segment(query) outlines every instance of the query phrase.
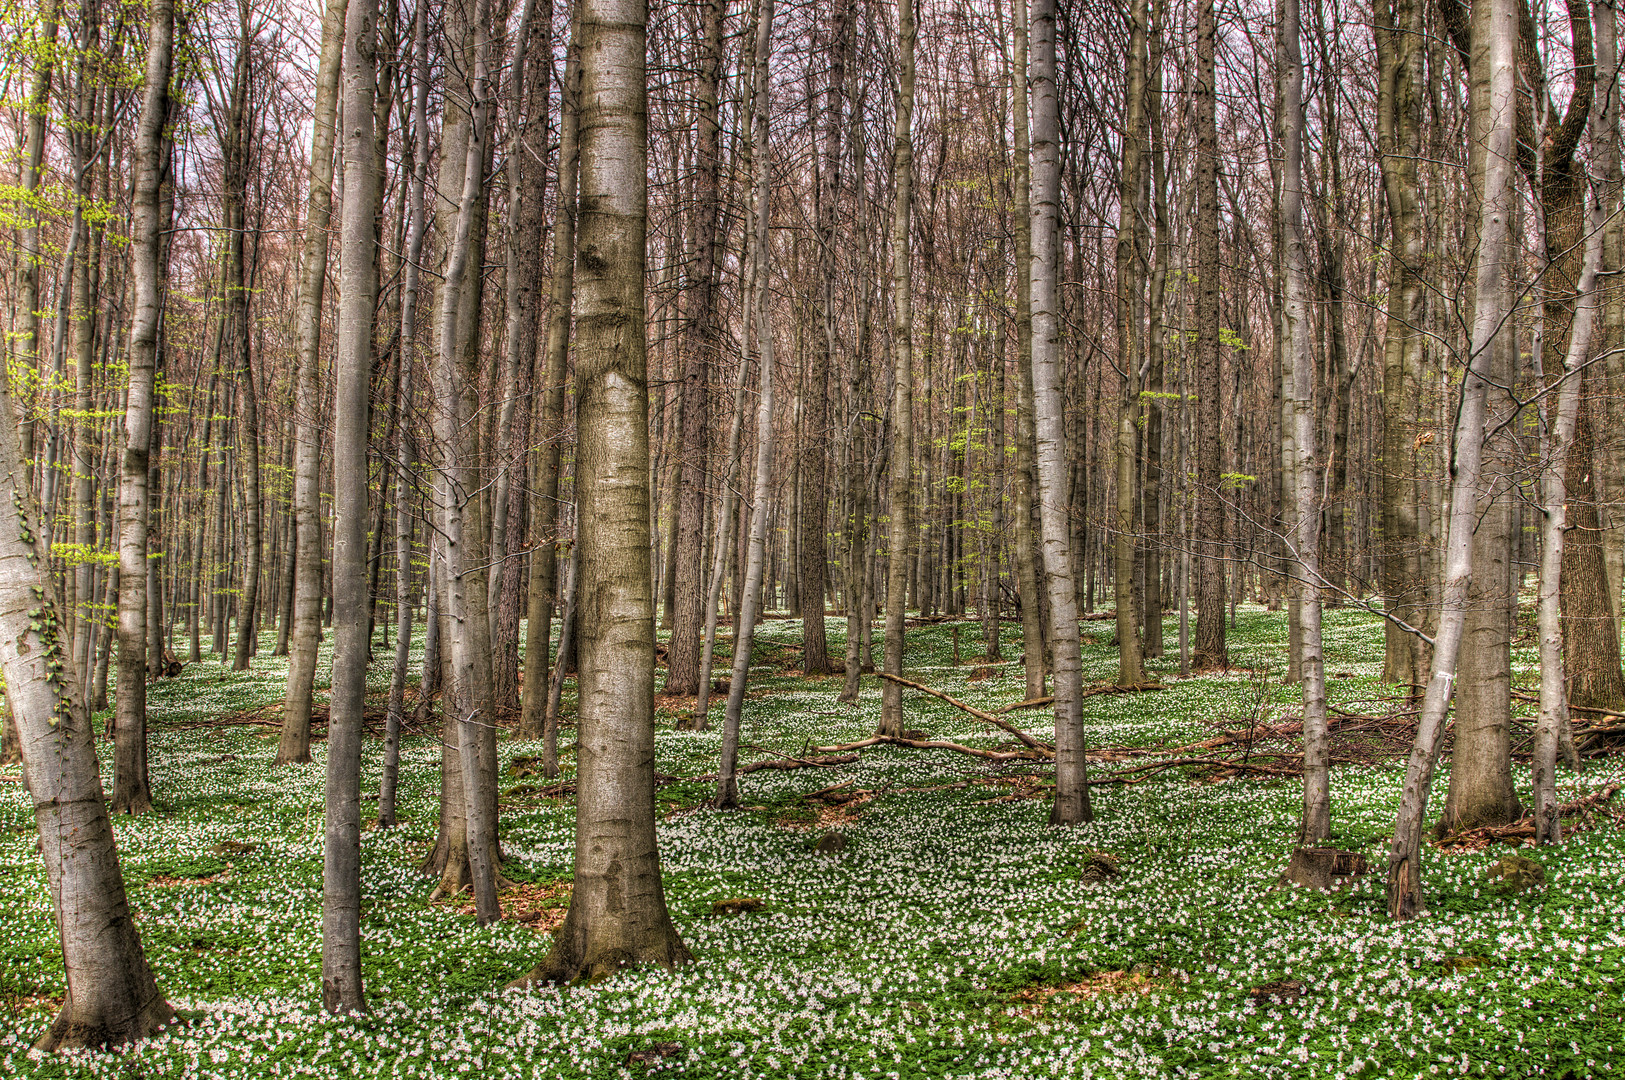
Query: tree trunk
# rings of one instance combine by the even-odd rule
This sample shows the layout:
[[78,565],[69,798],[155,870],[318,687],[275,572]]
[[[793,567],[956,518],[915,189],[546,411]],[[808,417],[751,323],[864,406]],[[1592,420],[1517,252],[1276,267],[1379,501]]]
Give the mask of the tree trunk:
[[1038,485],[1054,679],[1056,788],[1050,824],[1073,825],[1093,820],[1087,780],[1082,714],[1081,655],[1071,538],[1060,348],[1059,271],[1060,134],[1056,64],[1056,0],[1037,0],[1032,6],[1029,84],[1032,88],[1032,379]]
[[1468,607],[1473,564],[1472,533],[1475,523],[1485,430],[1487,383],[1483,375],[1506,322],[1508,298],[1506,280],[1510,243],[1509,219],[1515,208],[1514,171],[1516,10],[1512,0],[1483,0],[1472,8],[1474,60],[1471,81],[1471,177],[1479,198],[1478,243],[1471,343],[1453,438],[1454,453],[1440,618],[1434,644],[1433,671],[1423,697],[1415,743],[1410,753],[1389,858],[1386,901],[1391,918],[1408,920],[1422,912],[1420,849],[1428,797],[1451,693]]
[[744,582],[740,597],[740,620],[735,636],[732,668],[719,766],[716,807],[726,809],[738,806],[736,771],[738,740],[755,629],[762,603],[767,534],[772,518],[771,505],[774,419],[773,413],[775,346],[771,319],[769,250],[772,164],[769,139],[771,39],[775,0],[756,0],[759,6],[755,40],[752,161],[755,187],[753,264],[754,292],[750,302],[758,351],[758,401],[756,419],[756,448]]
[[681,330],[682,368],[679,429],[681,441],[677,482],[676,543],[673,560],[668,572],[673,587],[674,609],[667,659],[666,694],[700,693],[703,605],[708,592],[702,567],[710,437],[710,379],[721,350],[721,326],[717,315],[719,222],[721,207],[721,147],[718,103],[722,69],[724,0],[703,0],[699,57],[696,204],[693,219],[695,261],[690,286],[684,298],[685,316]]
[[1303,205],[1304,106],[1299,0],[1281,0],[1276,72],[1280,83],[1282,158],[1280,206],[1284,272],[1282,313],[1286,333],[1282,351],[1284,375],[1292,387],[1294,517],[1292,521],[1293,573],[1300,610],[1299,666],[1302,691],[1302,718],[1304,741],[1304,798],[1298,840],[1300,848],[1317,847],[1330,835],[1330,753],[1321,633],[1320,502],[1315,491],[1320,476],[1316,448],[1315,377]]
[[293,492],[295,559],[293,626],[290,644],[288,685],[281,733],[274,765],[310,761],[310,706],[321,631],[322,567],[320,484],[321,425],[320,340],[332,202],[333,158],[338,81],[346,18],[346,0],[328,0],[323,18],[321,51],[317,73],[305,229],[301,252],[295,331],[296,362],[294,423],[295,441]]
[[376,89],[376,0],[351,0],[345,23],[344,74],[345,124],[341,252],[342,278],[335,354],[333,583],[335,639],[326,768],[323,891],[322,998],[328,1012],[365,1012],[360,951],[360,758],[368,653],[368,596],[367,531],[370,516],[367,468],[373,313],[377,288],[375,262],[378,179],[375,162],[373,120]]
[[649,553],[648,397],[646,380],[644,275],[647,210],[646,3],[642,0],[581,0],[582,83],[580,247],[585,254],[580,283],[581,314],[576,340],[580,395],[577,457],[581,586],[580,685],[574,886],[569,909],[549,955],[525,980],[561,982],[609,976],[630,966],[653,963],[669,968],[690,958],[667,912],[661,881],[654,821],[654,599]]
[[[5,482],[3,519],[0,523],[0,660],[3,664],[8,724],[15,723],[63,956],[68,991],[61,1011],[35,1045],[40,1050],[117,1048],[156,1033],[174,1016],[156,985],[129,908],[108,809],[103,797],[93,732],[78,673],[65,654],[66,611],[60,605],[49,568],[49,554],[22,463],[17,428],[0,424],[0,475]],[[173,12],[166,0],[154,0],[151,37],[157,57],[150,67],[167,69]],[[150,155],[138,159],[143,179],[155,179],[157,124],[142,129]],[[151,242],[157,221],[151,199],[137,202],[147,213],[135,235],[141,243]],[[0,382],[0,411],[13,416],[10,388]],[[147,271],[136,263],[137,284]]]
[[1219,238],[1218,165],[1215,53],[1217,30],[1215,0],[1199,0],[1195,100],[1197,154],[1196,159],[1197,231],[1196,374],[1197,411],[1196,424],[1197,489],[1194,542],[1198,559],[1196,593],[1197,620],[1192,667],[1199,671],[1228,667],[1224,610],[1224,569],[1221,550],[1224,538],[1224,510],[1220,489],[1222,442],[1220,311],[1221,271]]
[[1025,696],[1028,700],[1044,696],[1048,665],[1039,586],[1039,556],[1034,535],[1033,399],[1031,377],[1032,335],[1032,245],[1030,194],[1031,157],[1029,129],[1027,0],[1016,0],[1013,23],[1015,42],[1012,81],[1014,112],[1014,239],[1016,291],[1016,350],[1017,394],[1013,496],[1014,550],[1023,631]]
[[531,513],[531,549],[525,658],[525,686],[518,737],[532,739],[542,737],[550,683],[548,659],[558,562],[556,537],[560,465],[564,438],[564,403],[574,278],[580,62],[574,21],[561,94],[558,209],[554,224],[554,261],[547,337],[545,344],[545,382],[540,391],[540,410],[536,433],[541,445],[532,458],[537,477],[533,485]]
[[1138,464],[1139,427],[1137,422],[1141,406],[1141,323],[1145,269],[1142,196],[1148,136],[1146,92],[1148,0],[1134,0],[1130,12],[1130,36],[1126,80],[1115,259],[1116,283],[1115,310],[1119,366],[1124,374],[1116,437],[1116,495],[1112,549],[1120,687],[1146,683],[1140,634],[1140,587],[1135,570],[1138,541],[1135,516],[1140,498]]
[[161,257],[163,227],[159,190],[163,181],[164,127],[168,119],[174,20],[172,0],[153,0],[150,12],[150,36],[141,114],[133,152],[135,164],[131,220],[131,276],[134,304],[128,352],[129,375],[125,411],[125,446],[122,459],[119,516],[118,677],[116,687],[114,813],[139,814],[152,806],[147,765],[146,715],[147,585],[149,512],[149,461],[153,427],[157,340],[163,303]]
[[[912,212],[914,173],[912,138],[915,85],[915,55],[917,32],[914,0],[898,0],[900,76],[893,150],[894,198],[892,242],[894,309],[893,346],[894,377],[890,450],[888,564],[884,637],[884,673],[898,677],[903,674],[909,554],[915,495],[912,473],[913,443],[913,399]],[[882,708],[878,733],[899,736],[904,732],[901,685],[890,679],[882,684]]]

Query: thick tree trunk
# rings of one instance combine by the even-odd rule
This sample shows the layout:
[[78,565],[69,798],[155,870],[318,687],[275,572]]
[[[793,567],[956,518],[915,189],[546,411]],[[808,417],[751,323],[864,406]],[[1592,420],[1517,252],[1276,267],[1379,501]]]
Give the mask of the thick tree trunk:
[[[127,900],[108,809],[103,797],[93,731],[77,670],[66,661],[65,630],[68,615],[57,599],[41,522],[34,508],[15,427],[0,425],[0,476],[5,510],[0,513],[0,661],[4,670],[8,727],[15,722],[66,973],[67,993],[60,1013],[35,1045],[42,1050],[119,1047],[155,1033],[174,1017],[147,964]],[[152,9],[153,42],[163,50],[162,65],[166,69],[172,10],[165,0],[157,0]],[[9,388],[0,384],[0,412],[10,415],[14,407]]]
[[580,283],[581,314],[576,341],[580,395],[577,463],[582,604],[575,866],[571,905],[548,956],[526,981],[592,979],[651,962],[667,968],[690,959],[665,907],[655,833],[653,760],[654,608],[649,549],[648,397],[646,380],[644,274],[647,209],[646,5],[643,0],[582,0],[579,10],[582,50],[581,185],[580,246],[586,253]]

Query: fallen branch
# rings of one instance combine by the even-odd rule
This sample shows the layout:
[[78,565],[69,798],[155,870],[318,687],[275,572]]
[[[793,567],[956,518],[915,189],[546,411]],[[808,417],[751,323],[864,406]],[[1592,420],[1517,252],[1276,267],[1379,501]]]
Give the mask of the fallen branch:
[[[1098,783],[1135,783],[1140,782],[1156,772],[1172,768],[1192,766],[1205,766],[1220,769],[1228,769],[1270,776],[1291,777],[1299,775],[1297,770],[1281,769],[1222,758],[1206,758],[1188,757],[1150,763],[1130,769],[1117,771],[1092,781]],[[1138,780],[1127,779],[1137,774],[1145,774]]]
[[[736,772],[741,774],[770,769],[783,770],[807,767],[828,768],[859,761],[859,755],[853,754],[807,758],[794,758],[782,755],[775,759],[766,759],[740,766]],[[758,747],[752,747],[771,754],[776,752]]]
[[876,735],[854,743],[828,747],[815,747],[814,752],[822,754],[853,751],[879,745],[897,745],[918,749],[944,749],[992,761],[1049,761],[1054,753],[1043,746],[1021,751],[1000,751],[986,750],[944,740],[921,740],[885,735]]
[[[1494,826],[1484,826],[1451,834],[1437,841],[1438,847],[1476,847],[1481,842],[1533,839],[1536,834],[1534,815],[1526,815],[1515,822]],[[1578,816],[1607,804],[1623,788],[1620,783],[1612,783],[1598,791],[1569,803],[1561,804],[1558,809],[1560,818]]]
[[983,721],[1003,730],[1030,748],[1050,756],[1054,753],[1053,747],[1039,741],[1017,727],[993,714],[974,707],[947,694],[924,685],[881,671],[879,677],[939,699]]
[[[1087,698],[1102,695],[1143,692],[1160,691],[1168,689],[1165,685],[1156,683],[1140,683],[1123,686],[1108,683],[1098,685],[1085,690],[1081,693],[1080,698]],[[1013,711],[1039,707],[1054,703],[1054,695],[1048,695],[1040,697],[1028,699],[1005,706],[996,711],[1000,714],[1007,714]]]

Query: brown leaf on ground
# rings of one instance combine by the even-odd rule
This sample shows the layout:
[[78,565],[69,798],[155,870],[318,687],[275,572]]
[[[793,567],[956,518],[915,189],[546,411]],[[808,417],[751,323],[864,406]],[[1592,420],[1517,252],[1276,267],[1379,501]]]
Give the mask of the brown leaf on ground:
[[[503,921],[525,925],[540,933],[550,933],[562,923],[567,912],[573,885],[570,881],[541,884],[518,882],[498,894]],[[459,914],[470,915],[475,914],[475,902],[471,894],[466,891],[434,902],[436,906],[446,907]]]
[[[1037,985],[1028,987],[1014,994],[1011,999],[1015,1014],[1032,1018],[1042,1015],[1046,1007],[1052,1004],[1069,1004],[1095,998],[1105,994],[1130,993],[1148,993],[1159,985],[1155,980],[1144,974],[1119,970],[1093,973],[1079,980],[1052,985]],[[1054,1000],[1063,995],[1068,996],[1071,1000]]]
[[213,875],[204,877],[178,877],[167,875],[155,875],[148,880],[148,885],[155,887],[170,887],[207,884],[229,879],[233,867],[229,867]]

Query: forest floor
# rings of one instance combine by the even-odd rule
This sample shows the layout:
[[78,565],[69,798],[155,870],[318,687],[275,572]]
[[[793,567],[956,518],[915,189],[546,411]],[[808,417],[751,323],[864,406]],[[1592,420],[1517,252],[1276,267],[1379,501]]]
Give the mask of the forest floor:
[[[1404,926],[1385,918],[1381,875],[1403,767],[1380,728],[1346,739],[1332,779],[1334,844],[1370,858],[1375,872],[1332,894],[1277,886],[1293,841],[1302,789],[1295,777],[1198,765],[1133,772],[1094,789],[1095,823],[1063,831],[1047,826],[1049,769],[1028,761],[991,762],[950,751],[875,745],[843,767],[756,772],[742,778],[743,811],[710,811],[705,780],[663,781],[659,838],[668,906],[696,962],[676,972],[634,971],[591,987],[503,991],[541,958],[569,896],[572,810],[529,770],[540,744],[502,741],[503,842],[518,889],[505,899],[512,919],[481,930],[465,904],[436,902],[416,867],[434,837],[439,744],[431,733],[404,739],[399,828],[363,834],[365,1018],[331,1019],[319,1009],[323,742],[309,764],[274,770],[275,726],[218,723],[280,701],[286,664],[263,655],[246,674],[206,661],[152,687],[154,813],[116,825],[120,854],[148,957],[185,1023],[123,1055],[38,1056],[27,1049],[65,993],[60,954],[18,766],[0,769],[0,1076],[193,1077],[846,1077],[1231,1076],[1603,1076],[1625,1072],[1625,831],[1605,807],[1559,849],[1520,849],[1544,866],[1546,888],[1512,896],[1486,876],[1508,845],[1429,846],[1423,860],[1429,914]],[[1121,748],[1090,767],[1097,777],[1168,759],[1128,751],[1181,746],[1281,721],[1295,711],[1295,689],[1284,685],[1285,616],[1245,607],[1231,639],[1235,671],[1178,681],[1171,658],[1150,663],[1167,691],[1090,697],[1086,705],[1090,748]],[[858,707],[834,702],[842,681],[787,672],[799,622],[765,622],[743,734],[743,763],[866,738],[875,730],[880,694],[870,678]],[[1019,626],[1005,625],[1005,663],[978,673],[979,625],[960,622],[964,663],[953,665],[948,622],[910,630],[908,675],[987,711],[1021,698]],[[1331,701],[1349,712],[1375,715],[1399,707],[1379,681],[1383,628],[1372,615],[1337,609],[1325,621]],[[711,733],[675,732],[669,706],[658,719],[657,770],[668,777],[697,777],[715,770],[722,700],[716,698]],[[1012,737],[944,703],[907,690],[909,727],[975,748],[1013,747]],[[1560,798],[1571,801],[1625,779],[1625,758],[1560,773]],[[1085,664],[1091,679],[1115,675],[1110,623],[1085,623]],[[1041,709],[1006,714],[1041,740],[1051,738],[1051,714]],[[376,793],[382,740],[366,740],[363,791]],[[1533,649],[1519,648],[1515,681],[1533,686]],[[831,830],[848,838],[838,853],[816,850]],[[834,656],[845,620],[829,619]],[[373,690],[388,682],[382,651]],[[1514,771],[1527,800],[1527,764]]]

